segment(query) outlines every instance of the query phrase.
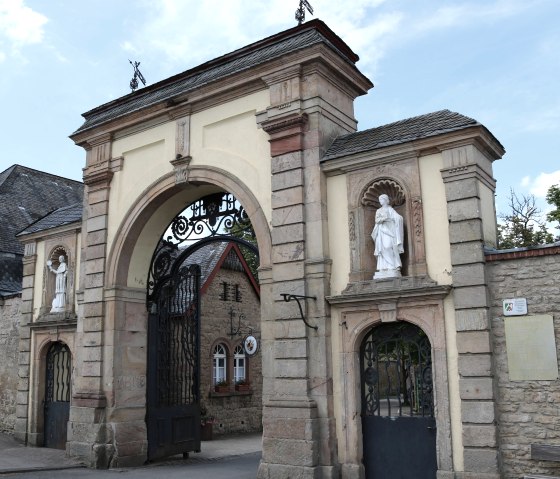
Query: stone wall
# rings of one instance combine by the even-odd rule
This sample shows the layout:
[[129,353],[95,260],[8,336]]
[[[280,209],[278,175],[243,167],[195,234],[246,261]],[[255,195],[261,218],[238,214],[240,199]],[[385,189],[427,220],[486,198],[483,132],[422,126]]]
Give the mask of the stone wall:
[[517,479],[528,474],[543,474],[560,477],[560,462],[540,461],[531,458],[531,444],[560,446],[560,381],[509,381],[504,326],[504,319],[502,315],[502,300],[514,297],[526,297],[529,315],[545,314],[553,316],[557,348],[560,342],[560,246],[518,252],[487,255],[487,275],[492,301],[492,316],[494,360],[497,394],[497,415],[502,476],[505,479]]
[[20,295],[4,299],[0,306],[0,432],[5,432],[12,433],[14,428],[16,416],[16,401],[18,381],[18,362],[19,328],[20,318],[21,297]]
[[[252,328],[254,335],[259,339],[260,311],[260,303],[259,298],[244,272],[221,269],[211,281],[208,288],[203,291],[201,303],[201,400],[209,416],[215,417],[214,434],[224,434],[262,431],[262,369],[260,352],[246,360],[246,374],[250,383],[250,391],[235,391],[235,385],[231,382],[233,371],[233,354],[235,346],[241,343],[249,328]],[[228,379],[231,383],[228,392],[216,393],[213,384],[213,346],[218,343],[226,344],[228,357]],[[230,307],[235,313],[233,328],[237,329],[237,320],[239,313],[244,313],[246,320],[241,322],[240,335],[230,336]],[[231,287],[228,300],[222,300],[223,282],[233,285],[239,284],[240,301],[236,301]]]

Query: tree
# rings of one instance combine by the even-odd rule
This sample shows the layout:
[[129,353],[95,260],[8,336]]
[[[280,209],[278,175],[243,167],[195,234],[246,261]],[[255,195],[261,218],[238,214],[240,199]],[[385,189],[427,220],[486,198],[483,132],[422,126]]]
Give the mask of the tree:
[[509,213],[498,215],[504,222],[498,225],[498,247],[501,249],[532,246],[554,242],[553,235],[547,231],[545,222],[541,210],[537,207],[534,195],[524,195],[518,196],[513,189],[510,189],[509,204]]
[[[560,184],[549,187],[547,192],[546,199],[547,203],[548,203],[556,208],[547,214],[547,220],[550,222],[556,221],[558,224],[557,229],[560,229]],[[557,241],[560,240],[560,234],[556,239]]]

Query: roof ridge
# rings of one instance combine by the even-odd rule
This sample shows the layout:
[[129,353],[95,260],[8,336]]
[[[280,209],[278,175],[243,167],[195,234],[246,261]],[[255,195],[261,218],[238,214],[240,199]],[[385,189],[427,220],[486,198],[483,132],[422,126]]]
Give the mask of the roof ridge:
[[[16,170],[21,170],[33,172],[37,173],[43,176],[47,176],[79,184],[79,185],[83,185],[83,182],[44,171],[29,167],[24,165],[18,164],[14,164],[6,170],[0,174],[0,176],[5,172],[9,170],[9,169],[13,169],[9,176]],[[0,184],[2,184],[1,180]]]

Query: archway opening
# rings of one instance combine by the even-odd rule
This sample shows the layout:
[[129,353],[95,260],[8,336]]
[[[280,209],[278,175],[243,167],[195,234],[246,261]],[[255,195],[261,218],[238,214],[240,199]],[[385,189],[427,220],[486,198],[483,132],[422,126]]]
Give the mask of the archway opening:
[[260,319],[260,294],[256,269],[258,265],[258,250],[252,225],[242,206],[231,193],[215,193],[199,199],[178,214],[165,230],[154,252],[149,269],[146,303],[149,312],[148,329],[147,425],[148,431],[148,458],[152,459],[201,449],[201,439],[211,439],[214,431],[221,434],[261,431],[262,427],[262,379],[260,359],[257,355]]
[[376,478],[413,477],[421,479],[435,479],[437,469],[436,446],[436,424],[434,412],[431,347],[428,336],[415,325],[405,322],[391,322],[373,328],[363,339],[360,350],[363,449],[366,478]]

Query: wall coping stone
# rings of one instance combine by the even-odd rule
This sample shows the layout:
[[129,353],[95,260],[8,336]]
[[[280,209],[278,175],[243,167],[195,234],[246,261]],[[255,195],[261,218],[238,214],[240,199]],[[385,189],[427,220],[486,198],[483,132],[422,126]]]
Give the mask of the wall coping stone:
[[531,258],[536,257],[554,255],[560,254],[560,242],[556,242],[551,244],[509,249],[499,250],[487,248],[484,249],[485,258],[487,262],[508,260],[515,259]]

